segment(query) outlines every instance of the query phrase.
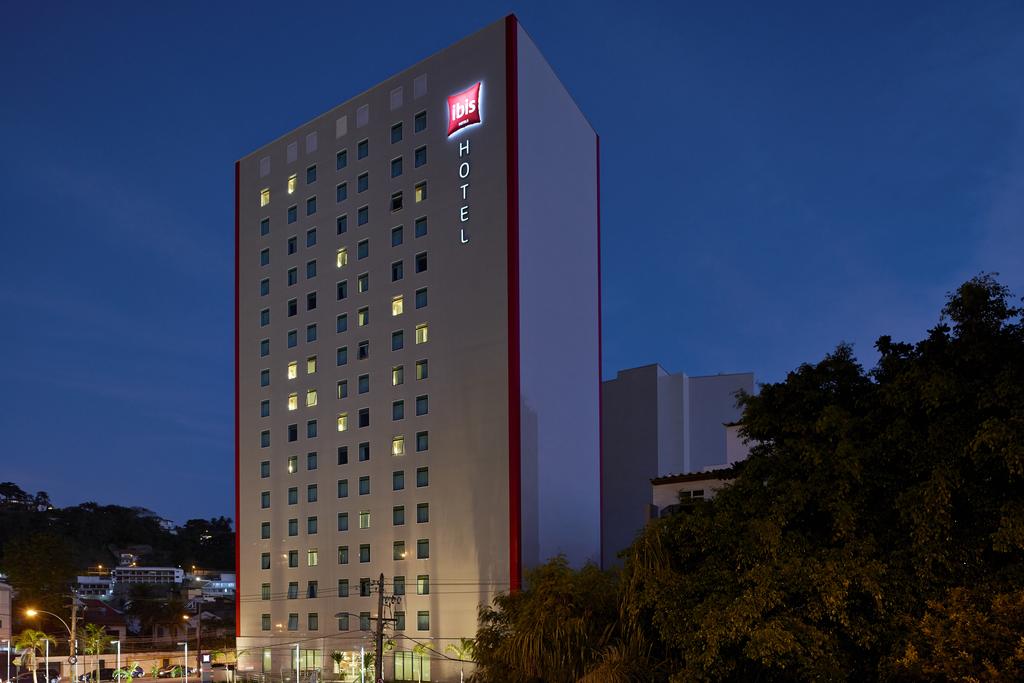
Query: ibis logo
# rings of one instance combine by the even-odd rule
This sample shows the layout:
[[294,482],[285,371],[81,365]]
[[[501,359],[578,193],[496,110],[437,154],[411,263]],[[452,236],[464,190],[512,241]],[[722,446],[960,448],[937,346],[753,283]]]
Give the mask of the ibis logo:
[[448,97],[448,133],[449,137],[458,131],[470,125],[481,123],[479,95],[482,83],[479,82],[469,88]]

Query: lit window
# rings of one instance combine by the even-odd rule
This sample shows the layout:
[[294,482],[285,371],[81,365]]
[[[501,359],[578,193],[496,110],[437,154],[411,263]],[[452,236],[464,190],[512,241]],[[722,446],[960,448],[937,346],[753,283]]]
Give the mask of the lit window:
[[358,326],[366,326],[369,322],[369,312],[368,307],[361,308],[357,310],[357,322]]
[[371,519],[370,512],[365,510],[359,512],[359,529],[365,529],[370,528]]
[[348,412],[343,412],[338,415],[337,422],[337,428],[339,432],[346,431],[348,428]]
[[297,361],[292,361],[288,363],[287,370],[287,376],[289,380],[297,378]]
[[401,560],[405,559],[406,554],[404,541],[393,541],[393,560]]
[[422,380],[428,378],[428,362],[425,358],[416,362],[416,380]]
[[392,315],[395,316],[401,315],[403,312],[403,295],[399,295],[392,298]]
[[287,184],[287,192],[289,195],[294,193],[296,189],[297,183],[297,174],[293,174],[288,177]]
[[348,253],[346,248],[341,248],[337,250],[336,257],[336,267],[341,268],[348,264]]
[[415,186],[415,202],[419,203],[423,201],[427,198],[427,189],[426,182],[421,182]]
[[309,549],[307,552],[307,565],[311,567],[318,565],[318,549]]
[[316,389],[307,390],[306,399],[306,406],[309,407],[316,406],[318,401]]
[[416,344],[422,344],[428,342],[428,326],[425,322],[424,324],[417,325],[415,330],[416,334]]
[[364,293],[368,291],[368,273],[363,273],[358,276],[357,281],[357,291],[360,293]]
[[270,202],[270,188],[263,188],[260,192],[260,206],[262,207],[268,205]]
[[289,411],[293,411],[297,409],[298,403],[297,393],[291,393],[288,397],[287,407]]
[[392,372],[392,382],[393,386],[398,386],[404,383],[404,369],[402,365],[398,365],[393,367]]
[[312,374],[316,373],[317,369],[317,356],[311,356],[307,358],[306,364],[307,370],[306,368],[307,374]]
[[429,595],[429,575],[417,575],[417,595]]
[[298,471],[297,456],[289,456],[287,460],[287,472],[290,474],[296,473]]
[[392,441],[392,456],[401,456],[405,454],[404,436],[395,436]]

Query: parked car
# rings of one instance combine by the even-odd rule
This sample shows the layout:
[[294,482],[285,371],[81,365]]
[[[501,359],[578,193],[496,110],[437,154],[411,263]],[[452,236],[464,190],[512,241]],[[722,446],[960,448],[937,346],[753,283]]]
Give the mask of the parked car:
[[[186,668],[181,665],[173,665],[169,666],[163,667],[157,671],[157,678],[172,678],[183,677],[185,673],[184,669]],[[188,676],[194,676],[196,672],[195,667],[188,667]]]
[[[111,668],[101,668],[99,671],[99,681],[112,681],[114,678],[114,673],[115,669]],[[77,680],[81,683],[95,680],[95,670],[90,670],[80,675]]]

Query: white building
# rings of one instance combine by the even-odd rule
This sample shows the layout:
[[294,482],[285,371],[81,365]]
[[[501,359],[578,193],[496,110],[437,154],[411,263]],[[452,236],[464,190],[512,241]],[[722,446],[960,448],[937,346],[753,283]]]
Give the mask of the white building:
[[[386,593],[402,599],[384,611],[394,645],[381,672],[390,680],[451,680],[459,677],[454,662],[412,652],[418,641],[436,650],[476,633],[478,605],[521,584],[523,570],[561,552],[577,564],[600,558],[599,317],[597,136],[516,19],[510,15],[243,157],[236,166],[238,647],[249,653],[240,666],[276,677],[292,672],[297,652],[301,670],[320,669],[336,649],[349,665],[365,646],[378,611],[372,584],[383,573]],[[356,55],[339,54],[339,69],[357,65]]]

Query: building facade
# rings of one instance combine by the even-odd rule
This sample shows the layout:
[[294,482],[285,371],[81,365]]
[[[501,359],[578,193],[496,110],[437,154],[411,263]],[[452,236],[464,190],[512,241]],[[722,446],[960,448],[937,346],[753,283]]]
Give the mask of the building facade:
[[603,421],[602,538],[603,565],[607,567],[618,563],[617,554],[628,547],[650,518],[651,480],[662,476],[706,471],[726,467],[747,455],[735,424],[742,416],[736,404],[738,392],[754,392],[753,373],[724,374],[699,377],[666,371],[656,364],[619,371],[616,377],[602,384]]
[[508,16],[251,153],[236,164],[236,428],[238,640],[241,667],[277,679],[318,668],[329,678],[355,671],[360,648],[371,651],[378,601],[374,583],[384,575],[387,634],[395,648],[385,656],[385,679],[457,680],[459,665],[440,656],[412,652],[418,642],[442,654],[448,645],[475,634],[478,605],[521,584],[523,569],[562,552],[575,564],[600,559],[600,353],[597,136],[515,18]]

